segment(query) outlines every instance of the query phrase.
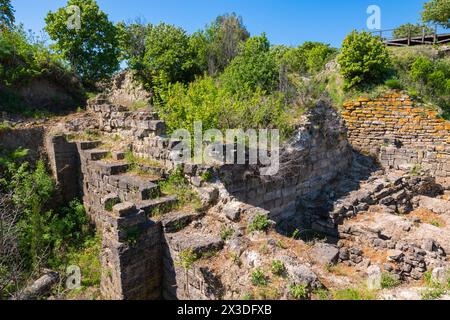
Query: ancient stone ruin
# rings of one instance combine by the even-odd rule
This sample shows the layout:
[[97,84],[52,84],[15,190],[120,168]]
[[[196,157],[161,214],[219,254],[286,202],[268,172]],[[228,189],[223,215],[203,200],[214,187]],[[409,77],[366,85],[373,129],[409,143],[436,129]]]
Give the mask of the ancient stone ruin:
[[[270,177],[259,176],[257,165],[207,165],[183,164],[183,174],[199,197],[200,205],[196,207],[178,207],[178,197],[162,193],[160,186],[178,166],[171,158],[173,148],[178,142],[166,135],[165,124],[149,106],[134,111],[129,101],[140,96],[135,92],[133,98],[121,97],[127,90],[113,90],[90,101],[87,111],[47,127],[20,128],[11,133],[2,133],[2,145],[10,147],[25,145],[32,150],[31,157],[43,154],[47,156],[60,192],[61,202],[81,197],[92,221],[102,234],[103,244],[101,259],[102,268],[101,291],[104,299],[239,299],[248,292],[254,270],[267,267],[274,261],[281,261],[288,284],[305,286],[309,293],[328,287],[350,286],[355,278],[347,278],[345,284],[331,269],[340,266],[365,279],[368,272],[387,272],[398,280],[408,282],[422,279],[425,273],[449,269],[447,256],[450,252],[450,134],[450,124],[425,109],[415,106],[409,97],[394,94],[378,99],[346,103],[342,112],[322,102],[304,114],[293,138],[285,143],[281,151],[281,168],[277,175]],[[273,285],[279,291],[265,294],[262,298],[288,298],[290,294],[282,282]],[[261,229],[250,228],[259,220],[267,222]],[[31,133],[35,145],[27,146],[25,142]],[[439,224],[428,221],[426,217],[433,217]],[[129,157],[147,161],[132,162]],[[119,86],[126,80],[118,78]],[[128,102],[126,106],[116,101]]]

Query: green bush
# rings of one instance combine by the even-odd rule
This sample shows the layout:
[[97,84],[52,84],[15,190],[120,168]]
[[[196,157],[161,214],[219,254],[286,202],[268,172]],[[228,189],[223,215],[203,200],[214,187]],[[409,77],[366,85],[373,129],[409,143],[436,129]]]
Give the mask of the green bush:
[[183,29],[163,23],[148,29],[147,35],[145,39],[145,54],[143,62],[143,66],[146,73],[150,78],[146,81],[154,86],[157,86],[159,81],[170,83],[191,81],[196,74],[195,69],[194,53],[193,53],[189,43],[189,37]]
[[260,89],[267,92],[274,91],[278,83],[278,72],[276,62],[270,50],[270,44],[265,34],[260,36],[249,38],[246,42],[241,45],[240,54],[234,58],[224,72],[220,77],[221,85],[229,92],[238,96],[242,93],[246,93]]
[[55,210],[48,210],[50,201],[54,195],[55,185],[43,161],[38,161],[34,167],[22,159],[27,155],[27,150],[20,149],[13,151],[1,150],[0,155],[0,192],[13,193],[12,204],[21,213],[17,222],[18,234],[17,243],[8,244],[18,246],[19,250],[22,274],[15,280],[20,284],[23,277],[39,268],[48,267],[59,269],[68,262],[70,253],[75,252],[83,247],[86,241],[92,234],[83,205],[77,200],[70,202],[68,207]]
[[308,299],[309,295],[309,294],[305,286],[303,285],[290,285],[289,288],[289,292],[295,299],[300,300],[304,300]]
[[167,90],[161,95],[162,101],[156,105],[162,118],[166,123],[170,132],[180,129],[186,129],[193,133],[195,121],[202,121],[203,130],[216,129],[243,128],[241,129],[278,128],[283,138],[287,136],[292,132],[293,127],[289,120],[290,108],[286,105],[283,94],[278,93],[266,94],[259,89],[255,91],[246,91],[242,89],[237,95],[230,92],[213,78],[206,76],[186,85],[179,83],[169,85]]
[[284,264],[283,262],[278,260],[273,260],[272,263],[271,270],[272,268],[272,273],[278,276],[279,276],[283,275],[286,269]]
[[268,282],[268,280],[264,273],[261,269],[257,269],[252,273],[251,277],[251,281],[254,286],[267,286]]
[[235,232],[233,228],[229,227],[230,228],[222,227],[220,233],[221,239],[224,241],[226,241],[232,238],[234,233]]
[[365,31],[361,32],[353,31],[345,39],[342,45],[341,53],[338,57],[338,61],[341,67],[341,73],[345,81],[344,86],[346,90],[356,87],[368,86],[380,83],[386,76],[389,70],[391,63],[389,55],[385,46],[381,41],[379,37],[374,36],[370,33]]
[[249,230],[250,232],[259,231],[265,231],[269,228],[270,224],[267,216],[268,215],[260,214],[256,216],[250,224],[249,226]]

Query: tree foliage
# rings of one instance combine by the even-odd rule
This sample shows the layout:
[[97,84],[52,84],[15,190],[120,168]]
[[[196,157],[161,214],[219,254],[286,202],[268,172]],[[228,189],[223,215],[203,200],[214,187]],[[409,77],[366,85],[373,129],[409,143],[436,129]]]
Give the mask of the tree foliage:
[[236,94],[242,92],[253,91],[257,89],[261,89],[265,91],[270,92],[277,88],[278,71],[275,59],[270,50],[270,44],[265,34],[262,35],[250,38],[240,46],[240,53],[233,59],[231,63],[220,77],[222,84],[229,92]]
[[[49,12],[45,20],[47,24],[45,28],[51,39],[56,42],[54,46],[57,52],[61,53],[64,58],[68,60],[73,67],[88,85],[93,85],[96,81],[104,79],[112,75],[119,67],[119,61],[120,49],[118,43],[117,31],[113,23],[110,22],[106,14],[100,10],[95,0],[69,0],[66,7],[61,8],[54,12]],[[81,29],[69,28],[67,24],[72,13],[67,11],[68,6],[79,6],[81,14]]]
[[376,84],[383,80],[389,70],[390,64],[390,60],[389,53],[379,37],[374,36],[369,33],[364,31],[359,33],[353,30],[345,39],[342,45],[341,53],[338,57],[338,61],[341,67],[341,73],[345,80],[345,89],[348,89],[364,85]]
[[14,9],[11,3],[11,0],[0,0],[0,31],[4,31],[13,28],[15,21],[14,13]]
[[206,44],[206,50],[204,50],[208,71],[210,75],[214,75],[224,70],[237,55],[239,52],[239,47],[241,43],[246,41],[250,36],[250,35],[243,23],[242,18],[233,13],[219,16],[211,25],[207,26],[206,30],[202,34]]
[[147,83],[154,83],[158,78],[170,83],[181,82],[187,82],[193,79],[196,73],[196,65],[194,59],[194,55],[191,48],[189,35],[182,29],[168,24],[162,23],[149,29],[145,41],[145,54],[143,63],[146,74],[148,78]]
[[450,28],[450,1],[446,0],[433,0],[424,4],[424,10],[422,13],[422,19],[424,23],[435,23],[440,25],[446,28]]

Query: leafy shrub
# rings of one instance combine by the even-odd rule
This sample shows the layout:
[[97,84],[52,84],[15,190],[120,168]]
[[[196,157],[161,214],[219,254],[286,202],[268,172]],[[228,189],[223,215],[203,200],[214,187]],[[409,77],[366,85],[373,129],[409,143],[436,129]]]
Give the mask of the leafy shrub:
[[276,62],[270,51],[270,44],[265,34],[260,36],[249,38],[241,47],[241,53],[233,59],[220,78],[223,87],[229,92],[233,94],[238,95],[243,92],[250,92],[259,89],[268,92],[272,91],[277,87],[278,73]]
[[206,77],[198,79],[186,86],[180,83],[169,85],[167,90],[161,95],[162,101],[156,105],[162,118],[166,123],[170,132],[180,129],[186,129],[193,133],[195,121],[202,121],[203,130],[237,128],[247,129],[268,128],[278,128],[283,138],[288,136],[293,128],[289,120],[289,108],[285,103],[283,95],[275,93],[268,95],[258,89],[254,91],[245,91],[242,87],[239,94],[235,95],[225,89],[211,77]]
[[249,226],[249,230],[250,232],[259,231],[265,231],[269,228],[270,224],[267,216],[268,215],[260,214],[256,216],[250,224]]
[[257,269],[252,273],[251,277],[251,281],[254,286],[267,286],[268,282],[268,280],[264,273],[261,269]]
[[193,53],[189,44],[189,37],[183,29],[170,25],[161,22],[159,25],[149,28],[145,40],[145,54],[143,62],[143,66],[146,73],[150,78],[147,82],[157,86],[156,78],[163,79],[169,83],[182,82],[187,82],[191,80],[196,73],[194,70],[195,66],[193,59]]
[[308,290],[307,292],[306,286],[302,285],[290,285],[289,288],[289,292],[295,299],[299,300],[303,300],[308,299],[309,295]]
[[285,270],[285,266],[283,262],[278,260],[273,260],[272,263],[271,269],[273,274],[280,276],[284,274]]
[[341,53],[338,57],[338,61],[341,67],[341,72],[345,81],[344,86],[347,90],[352,88],[376,84],[384,79],[389,69],[391,63],[387,49],[381,41],[379,37],[374,36],[368,32],[362,32],[352,31],[345,39],[342,45]]

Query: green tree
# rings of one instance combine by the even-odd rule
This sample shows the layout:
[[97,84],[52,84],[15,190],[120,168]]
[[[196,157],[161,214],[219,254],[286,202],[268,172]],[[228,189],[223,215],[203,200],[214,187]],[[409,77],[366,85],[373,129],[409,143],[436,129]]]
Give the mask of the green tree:
[[142,77],[144,77],[143,70],[144,72],[144,61],[146,50],[146,38],[153,26],[152,24],[143,24],[141,21],[137,20],[131,23],[120,22],[116,25],[118,32],[119,43],[122,53],[122,59],[126,60],[130,69],[134,70]]
[[381,41],[379,37],[374,36],[368,32],[364,31],[360,33],[353,30],[345,39],[342,45],[341,53],[338,57],[338,61],[341,67],[341,72],[345,81],[344,85],[347,90],[354,87],[375,84],[381,82],[388,72],[391,63],[388,51]]
[[420,14],[422,14],[422,21],[425,23],[435,23],[440,25],[446,28],[450,28],[450,0],[433,0],[424,4],[424,11]]
[[251,36],[244,25],[242,18],[233,13],[219,16],[216,19],[212,24],[208,26],[202,34],[206,44],[207,48],[205,51],[208,71],[210,75],[214,75],[224,70],[237,55],[239,52],[239,47],[241,43],[246,41]]
[[[56,12],[49,12],[45,20],[47,24],[45,28],[51,39],[56,42],[54,46],[57,52],[70,62],[72,66],[80,75],[85,83],[92,86],[96,81],[104,79],[108,77],[118,69],[119,63],[120,49],[118,43],[117,31],[113,23],[110,22],[106,14],[100,10],[95,0],[69,0],[66,7],[58,9]],[[75,6],[79,7],[81,16],[81,29],[69,28],[68,23],[73,13],[67,10],[69,6]]]
[[14,25],[15,20],[14,13],[14,9],[11,3],[11,0],[0,0],[0,31],[4,31],[7,29],[12,29]]
[[407,23],[409,24],[404,24],[400,26],[393,31],[393,36],[395,39],[406,38],[410,36],[415,37],[422,36],[425,28],[425,35],[428,35],[434,32],[431,28],[427,26],[423,26],[419,24],[413,24]]
[[195,75],[195,68],[194,55],[191,49],[190,43],[190,39],[186,32],[182,29],[168,24],[163,23],[148,29],[148,33],[145,41],[146,50],[143,63],[145,71],[147,75],[147,84],[156,85],[160,79],[170,83],[181,82],[187,82],[193,79]]
[[270,44],[265,34],[249,38],[245,43],[241,44],[239,55],[234,58],[229,66],[225,70],[221,77],[221,81],[224,87],[230,92],[235,94],[242,93],[248,93],[248,91],[253,91],[258,88],[270,92],[277,88],[278,80],[278,70],[275,58],[270,49]]

